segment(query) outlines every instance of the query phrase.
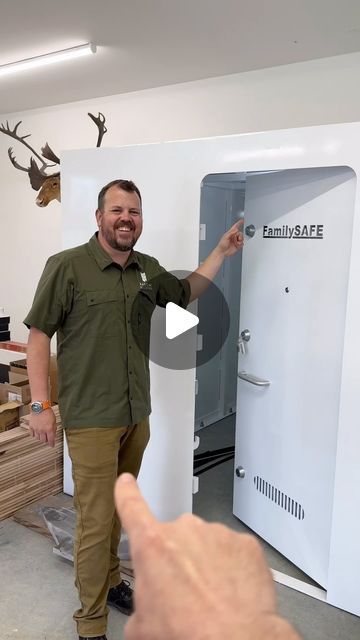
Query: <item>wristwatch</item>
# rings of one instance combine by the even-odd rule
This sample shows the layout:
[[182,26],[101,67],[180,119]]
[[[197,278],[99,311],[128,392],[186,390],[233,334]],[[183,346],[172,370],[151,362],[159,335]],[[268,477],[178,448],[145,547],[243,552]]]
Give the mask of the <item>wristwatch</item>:
[[44,401],[35,401],[30,404],[30,408],[33,413],[38,414],[39,414],[45,410],[51,408],[51,402],[48,400]]

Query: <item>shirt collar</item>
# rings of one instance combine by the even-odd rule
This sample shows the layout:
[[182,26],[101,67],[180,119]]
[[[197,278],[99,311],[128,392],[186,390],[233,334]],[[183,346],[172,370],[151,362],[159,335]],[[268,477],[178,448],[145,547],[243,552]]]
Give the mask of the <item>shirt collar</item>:
[[[109,266],[114,263],[111,257],[103,248],[100,244],[98,240],[98,232],[96,232],[91,238],[88,243],[88,247],[91,254],[102,271]],[[139,268],[143,270],[143,265],[142,265],[140,256],[136,251],[132,251],[129,257],[125,268],[133,264]]]

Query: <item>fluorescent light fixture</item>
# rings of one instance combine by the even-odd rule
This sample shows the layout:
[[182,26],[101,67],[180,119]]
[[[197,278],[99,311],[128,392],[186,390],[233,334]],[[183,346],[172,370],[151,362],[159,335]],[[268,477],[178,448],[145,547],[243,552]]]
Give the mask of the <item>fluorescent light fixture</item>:
[[42,55],[3,65],[0,65],[0,76],[6,75],[23,71],[30,69],[64,61],[96,53],[96,45],[90,43],[77,46],[63,50]]

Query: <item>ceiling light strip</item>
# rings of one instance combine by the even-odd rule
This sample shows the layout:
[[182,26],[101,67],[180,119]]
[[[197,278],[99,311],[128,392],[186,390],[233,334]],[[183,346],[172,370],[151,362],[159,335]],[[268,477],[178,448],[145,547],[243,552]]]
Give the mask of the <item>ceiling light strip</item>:
[[63,50],[49,53],[19,61],[3,65],[0,65],[0,76],[11,74],[55,63],[63,62],[72,59],[96,53],[96,45],[91,43],[77,46]]

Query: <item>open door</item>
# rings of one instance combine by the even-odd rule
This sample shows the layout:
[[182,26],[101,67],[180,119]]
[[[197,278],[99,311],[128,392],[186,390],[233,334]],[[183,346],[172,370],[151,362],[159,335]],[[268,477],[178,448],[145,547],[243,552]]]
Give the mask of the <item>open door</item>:
[[294,170],[248,175],[245,200],[246,242],[243,253],[240,316],[234,493],[234,514],[322,586],[327,586],[341,376],[345,318],[356,178],[352,170],[342,167]]

